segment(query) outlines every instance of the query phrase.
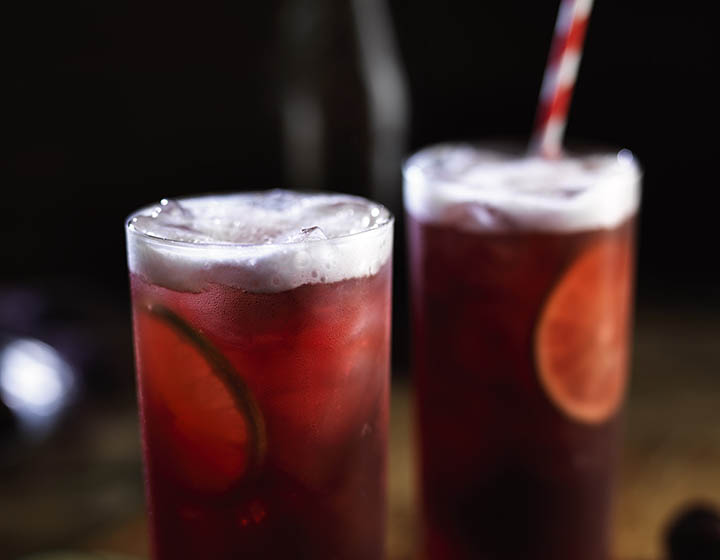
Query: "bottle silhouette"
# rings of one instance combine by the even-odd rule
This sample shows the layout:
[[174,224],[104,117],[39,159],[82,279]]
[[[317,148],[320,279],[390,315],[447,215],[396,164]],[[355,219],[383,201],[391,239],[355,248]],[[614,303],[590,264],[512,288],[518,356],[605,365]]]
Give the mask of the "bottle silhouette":
[[400,208],[400,165],[405,152],[408,112],[407,87],[397,52],[388,10],[385,0],[289,0],[281,6],[279,13],[280,48],[280,97],[284,163],[287,184],[295,188],[341,191],[366,196],[385,204],[397,215]]

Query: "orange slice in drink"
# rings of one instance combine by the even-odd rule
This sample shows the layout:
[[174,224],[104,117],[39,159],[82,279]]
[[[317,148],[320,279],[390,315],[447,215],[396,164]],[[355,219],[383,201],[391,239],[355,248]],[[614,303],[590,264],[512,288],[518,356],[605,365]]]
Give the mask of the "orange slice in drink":
[[179,478],[183,486],[204,492],[222,492],[237,483],[244,475],[260,466],[265,454],[265,431],[263,417],[252,394],[237,371],[209,340],[168,307],[152,303],[137,314],[137,332],[141,342],[138,347],[145,404],[146,435],[153,463],[169,476]]
[[551,401],[570,418],[585,423],[601,423],[614,415],[623,399],[628,369],[629,312],[631,296],[631,255],[627,242],[608,237],[590,246],[572,263],[550,295],[541,314],[535,337],[535,356],[540,382]]

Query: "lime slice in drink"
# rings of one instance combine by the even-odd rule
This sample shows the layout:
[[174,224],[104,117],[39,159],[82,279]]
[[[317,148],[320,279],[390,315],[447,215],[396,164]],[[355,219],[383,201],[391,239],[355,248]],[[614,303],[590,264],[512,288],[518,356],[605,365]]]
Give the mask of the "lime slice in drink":
[[136,330],[142,343],[138,345],[139,362],[142,366],[144,408],[153,412],[146,416],[146,437],[150,440],[152,459],[162,471],[180,477],[184,486],[204,492],[222,492],[259,468],[263,462],[266,449],[265,423],[257,402],[241,376],[227,359],[208,338],[194,328],[178,314],[164,305],[152,303],[136,316]]
[[612,417],[622,402],[628,371],[628,351],[631,261],[630,251],[626,244],[613,238],[608,238],[594,244],[582,252],[570,266],[551,293],[540,316],[535,338],[535,355],[540,383],[553,403],[568,416],[577,421],[588,423],[600,423]]

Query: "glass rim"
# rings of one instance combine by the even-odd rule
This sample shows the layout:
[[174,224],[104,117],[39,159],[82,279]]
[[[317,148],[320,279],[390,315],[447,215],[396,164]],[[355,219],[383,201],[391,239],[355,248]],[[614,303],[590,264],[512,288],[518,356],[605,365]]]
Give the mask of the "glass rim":
[[[527,144],[505,138],[489,138],[474,143],[469,141],[443,142],[427,146],[413,153],[405,162],[403,168],[403,202],[406,213],[423,222],[450,224],[459,229],[488,232],[521,231],[537,231],[568,232],[611,227],[638,213],[641,201],[643,171],[633,153],[626,149],[609,148],[598,143],[580,142],[570,143],[562,159],[540,161],[540,156],[528,155]],[[491,171],[483,175],[483,165]]]
[[[441,148],[449,148],[468,147],[509,155],[508,160],[520,159],[525,157],[529,154],[527,141],[510,137],[499,137],[497,138],[475,139],[460,139],[435,142],[424,145],[411,152],[403,158],[401,168],[403,178],[407,179],[408,171],[413,168],[420,168],[412,162],[422,156]],[[558,160],[584,156],[609,156],[625,154],[641,176],[645,173],[635,152],[628,148],[597,141],[579,139],[565,143],[563,154]]]
[[[130,213],[125,219],[125,230],[128,235],[132,235],[145,242],[172,247],[196,249],[200,250],[205,249],[226,250],[280,247],[288,248],[319,244],[347,241],[374,233],[380,233],[393,226],[395,221],[395,216],[385,205],[365,197],[330,191],[307,191],[287,189],[280,189],[297,194],[315,196],[315,195],[334,196],[359,200],[367,203],[371,203],[387,213],[387,221],[367,229],[324,239],[312,239],[292,241],[277,243],[245,243],[205,241],[196,242],[173,239],[150,234],[139,230],[133,227],[132,220],[155,208],[159,203],[146,205]],[[274,189],[260,190],[223,192],[205,192],[170,198],[164,198],[160,200],[172,200],[180,202],[184,200],[199,199],[209,197],[230,197],[240,195],[250,195],[270,192]]]

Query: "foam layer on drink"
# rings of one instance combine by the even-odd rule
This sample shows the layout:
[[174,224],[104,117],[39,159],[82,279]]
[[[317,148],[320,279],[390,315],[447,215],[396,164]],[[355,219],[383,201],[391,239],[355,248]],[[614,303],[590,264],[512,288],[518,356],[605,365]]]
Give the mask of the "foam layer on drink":
[[129,218],[127,229],[129,269],[155,284],[181,291],[199,292],[211,282],[256,292],[275,292],[287,290],[306,284],[327,283],[372,275],[389,259],[392,249],[392,217],[386,208],[362,198],[344,195],[295,193],[287,191],[276,190],[264,192],[206,196],[168,201],[140,210]]
[[408,160],[404,168],[405,186],[404,191],[405,207],[412,216],[421,221],[451,225],[460,229],[474,231],[510,231],[514,230],[571,231],[614,227],[635,213],[639,204],[641,171],[632,154],[626,150],[611,154],[569,156],[555,160],[526,156],[513,149],[488,149],[466,144],[448,144],[430,147],[417,153]]

